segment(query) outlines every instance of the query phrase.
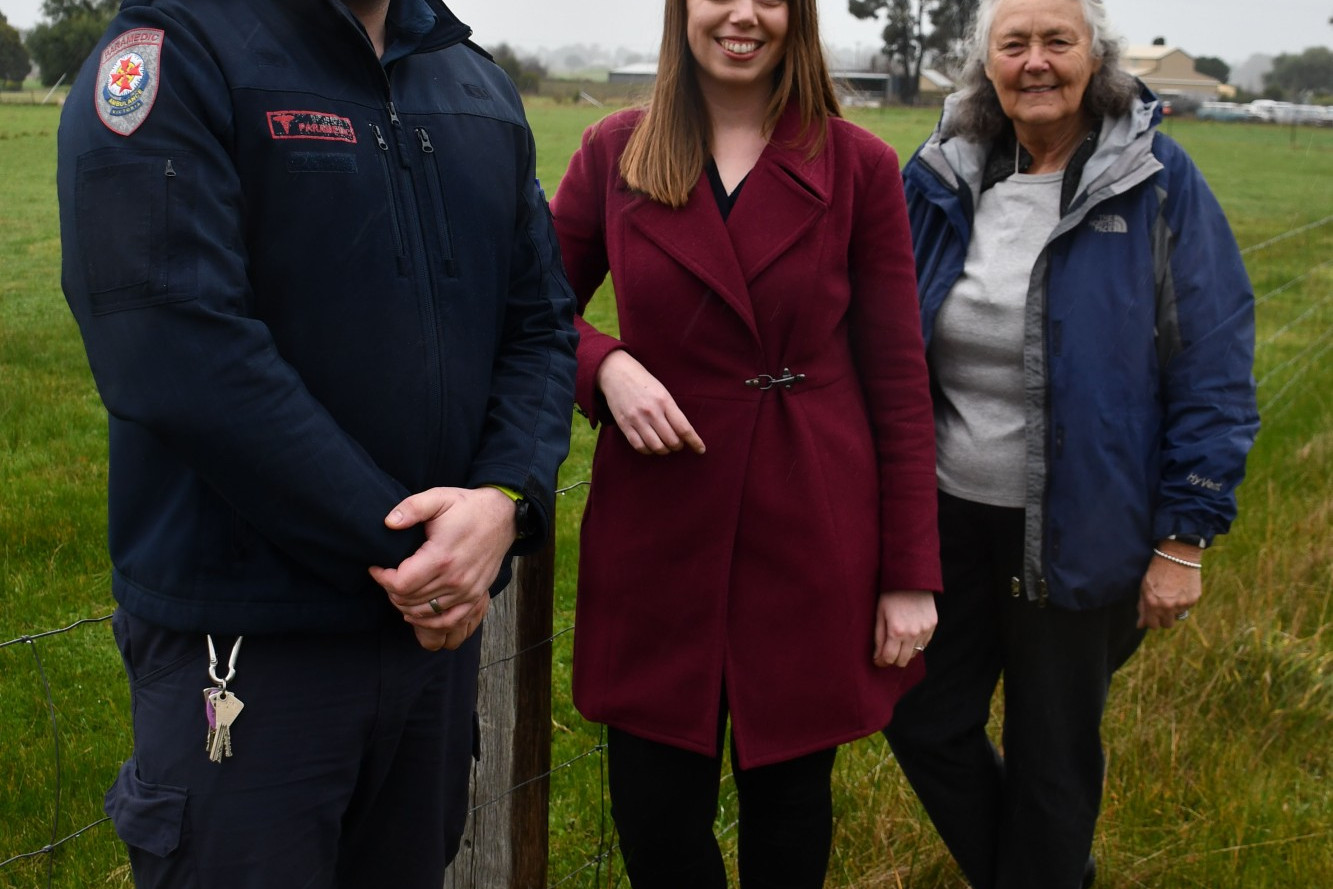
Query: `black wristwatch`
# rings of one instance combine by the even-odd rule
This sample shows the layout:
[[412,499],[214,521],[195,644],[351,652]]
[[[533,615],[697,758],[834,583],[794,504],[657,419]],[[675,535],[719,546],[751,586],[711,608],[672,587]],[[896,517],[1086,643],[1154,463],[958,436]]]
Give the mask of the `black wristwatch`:
[[525,539],[535,536],[538,531],[539,519],[537,512],[533,509],[530,501],[525,497],[521,497],[515,501],[515,519],[517,539]]
[[1194,546],[1200,549],[1206,549],[1209,544],[1209,540],[1201,536],[1192,534],[1170,534],[1166,539]]

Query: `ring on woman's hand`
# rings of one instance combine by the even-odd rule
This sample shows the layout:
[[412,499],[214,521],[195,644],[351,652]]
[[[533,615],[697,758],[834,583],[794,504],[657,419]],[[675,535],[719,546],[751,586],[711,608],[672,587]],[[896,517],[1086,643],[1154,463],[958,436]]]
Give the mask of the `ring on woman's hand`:
[[1185,609],[1174,616],[1177,621],[1183,621],[1189,618],[1190,613],[1189,609]]
[[431,598],[428,603],[433,613],[437,615],[444,613],[442,608],[441,608],[437,598]]
[[917,652],[924,652],[926,646],[922,645],[917,645],[913,648]]

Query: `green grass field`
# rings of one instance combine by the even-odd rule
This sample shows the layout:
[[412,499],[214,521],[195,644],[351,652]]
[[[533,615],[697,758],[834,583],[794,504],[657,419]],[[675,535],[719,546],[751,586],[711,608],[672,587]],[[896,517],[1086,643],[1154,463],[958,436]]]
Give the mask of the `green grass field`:
[[[1300,889],[1333,885],[1333,637],[1333,303],[1333,222],[1315,226],[1333,210],[1333,131],[1175,121],[1166,126],[1200,164],[1231,218],[1260,300],[1258,367],[1264,428],[1252,457],[1236,529],[1208,554],[1204,601],[1181,630],[1151,636],[1117,681],[1105,726],[1110,767],[1098,852],[1101,888]],[[74,326],[60,294],[54,176],[57,109],[48,106],[0,105],[0,563],[0,643],[111,612],[104,544],[105,424]],[[129,748],[127,693],[108,627],[100,624],[0,649],[0,858],[37,850],[101,818],[101,796]],[[837,841],[828,887],[960,889],[963,885],[879,738],[846,747],[837,764]],[[554,885],[611,847],[603,803],[597,728],[580,720],[568,700],[570,633],[555,640],[554,764],[574,761],[551,778],[551,881]],[[123,854],[108,824],[102,824],[52,853],[0,867],[0,888],[128,886]],[[529,111],[541,153],[539,175],[552,195],[583,128],[606,112],[567,105],[535,104]],[[583,488],[565,496],[558,531],[556,632],[572,626],[577,524]],[[933,126],[934,111],[866,110],[854,118],[908,154]],[[588,479],[592,435],[578,422],[563,484]],[[561,883],[568,887],[623,885],[615,854]],[[57,770],[42,673],[51,686],[62,756]],[[725,781],[722,826],[734,840],[735,802]],[[599,324],[613,323],[604,293],[588,313]]]

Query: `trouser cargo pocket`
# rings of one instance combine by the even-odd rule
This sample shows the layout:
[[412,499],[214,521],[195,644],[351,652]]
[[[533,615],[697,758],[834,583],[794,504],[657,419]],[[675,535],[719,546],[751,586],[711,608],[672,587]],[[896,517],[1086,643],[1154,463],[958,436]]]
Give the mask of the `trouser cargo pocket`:
[[132,757],[123,764],[116,780],[105,796],[104,809],[114,825],[117,834],[126,845],[164,858],[174,853],[180,844],[187,800],[187,789],[173,785],[151,784],[139,778],[136,759]]

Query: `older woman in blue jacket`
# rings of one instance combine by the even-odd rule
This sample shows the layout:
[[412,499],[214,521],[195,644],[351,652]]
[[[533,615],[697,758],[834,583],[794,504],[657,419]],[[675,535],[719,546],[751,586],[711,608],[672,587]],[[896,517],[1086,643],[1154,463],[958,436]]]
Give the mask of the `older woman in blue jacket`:
[[[934,393],[945,593],[939,600],[939,628],[925,656],[928,678],[902,700],[886,735],[942,836],[975,889],[1072,889],[1091,885],[1096,871],[1090,853],[1104,772],[1100,725],[1110,681],[1149,629],[1171,629],[1200,601],[1203,552],[1235,517],[1235,495],[1258,424],[1253,377],[1253,294],[1227,221],[1199,172],[1180,147],[1155,129],[1162,115],[1158,99],[1118,67],[1119,48],[1100,0],[981,0],[962,91],[949,99],[938,127],[904,170]],[[1003,756],[986,735],[990,699],[1004,675]]]

